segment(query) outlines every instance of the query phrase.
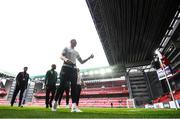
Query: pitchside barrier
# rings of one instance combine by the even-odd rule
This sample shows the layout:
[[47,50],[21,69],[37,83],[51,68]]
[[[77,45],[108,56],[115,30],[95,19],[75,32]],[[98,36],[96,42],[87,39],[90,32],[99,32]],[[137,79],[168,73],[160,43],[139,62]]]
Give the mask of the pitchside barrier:
[[[147,104],[146,103],[145,108],[157,108],[155,109],[160,108],[162,108],[160,109],[165,108],[176,108],[174,101],[171,101],[167,102],[163,102],[151,104]],[[180,108],[180,100],[175,100],[176,104],[177,104],[177,108]]]

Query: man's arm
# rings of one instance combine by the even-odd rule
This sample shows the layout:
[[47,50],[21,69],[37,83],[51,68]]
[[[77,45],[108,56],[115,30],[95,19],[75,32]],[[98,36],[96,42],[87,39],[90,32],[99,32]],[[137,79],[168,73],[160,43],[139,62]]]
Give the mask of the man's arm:
[[56,76],[56,84],[58,79],[58,74],[55,70]]
[[20,85],[19,78],[21,74],[21,72],[17,74],[19,75],[16,76],[16,85]]
[[94,55],[92,54],[86,59],[82,60],[80,56],[78,59],[78,61],[82,64],[83,64],[89,60],[89,59],[94,58]]
[[64,53],[62,53],[60,58],[65,62],[71,64],[73,64],[72,61],[67,58],[66,58]]
[[49,76],[49,72],[48,70],[45,76],[45,85],[47,85],[47,81]]
[[27,89],[28,82],[29,78],[29,74],[27,74],[27,80],[25,89]]

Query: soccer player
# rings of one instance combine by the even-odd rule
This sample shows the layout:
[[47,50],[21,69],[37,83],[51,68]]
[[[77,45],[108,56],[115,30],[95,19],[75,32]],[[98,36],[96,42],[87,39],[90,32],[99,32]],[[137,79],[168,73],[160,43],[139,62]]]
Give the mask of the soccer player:
[[17,95],[20,90],[19,101],[19,102],[18,106],[21,107],[22,107],[21,104],[23,96],[23,94],[25,90],[26,89],[27,89],[28,82],[29,78],[29,74],[27,73],[28,67],[24,67],[24,71],[23,72],[19,72],[16,78],[16,84],[15,88],[11,101],[11,105],[12,107],[14,103]]
[[61,80],[60,85],[57,90],[56,92],[54,106],[53,104],[52,111],[56,111],[57,107],[57,103],[59,96],[64,89],[65,87],[66,82],[69,81],[70,81],[71,85],[71,93],[72,101],[71,112],[79,112],[81,111],[77,108],[76,103],[76,93],[77,77],[76,60],[77,58],[78,60],[81,64],[82,64],[86,62],[90,59],[94,57],[94,55],[90,55],[87,59],[83,60],[81,58],[79,54],[74,48],[76,47],[77,43],[75,39],[72,39],[70,42],[70,47],[66,47],[63,51],[61,55],[61,59],[65,62],[64,63],[61,70],[60,74],[60,78]]
[[[56,66],[57,65],[53,64],[52,63],[51,70],[47,71],[45,78],[45,82],[46,94],[46,99],[45,104],[46,102],[46,108],[50,107],[48,106],[52,107],[52,102],[55,94],[56,86],[57,78],[57,74],[56,70],[55,72]],[[51,94],[51,99],[50,96],[50,92]]]

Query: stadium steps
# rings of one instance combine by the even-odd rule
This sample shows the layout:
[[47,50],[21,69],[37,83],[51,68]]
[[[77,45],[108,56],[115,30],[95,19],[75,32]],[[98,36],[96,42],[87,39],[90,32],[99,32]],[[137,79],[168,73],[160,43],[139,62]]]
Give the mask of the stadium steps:
[[9,93],[7,99],[9,102],[12,98],[12,96],[15,88],[16,82],[14,79],[10,88]]
[[133,92],[139,92],[144,91],[142,92],[146,91],[145,92],[149,89],[145,88],[143,89],[133,89]]
[[148,83],[146,79],[146,77],[143,72],[139,71],[134,71],[136,72],[128,72],[127,77],[126,75],[128,86],[128,90],[129,88],[130,93],[129,93],[131,98],[134,98],[137,105],[135,106],[139,106],[143,104],[144,103],[142,99],[144,99],[145,102],[149,100],[147,99],[150,98],[150,93],[148,87]]
[[35,85],[35,83],[33,82],[31,82],[28,87],[27,90],[26,95],[25,93],[26,97],[25,95],[26,99],[26,101],[29,102],[31,102],[33,97],[33,93]]

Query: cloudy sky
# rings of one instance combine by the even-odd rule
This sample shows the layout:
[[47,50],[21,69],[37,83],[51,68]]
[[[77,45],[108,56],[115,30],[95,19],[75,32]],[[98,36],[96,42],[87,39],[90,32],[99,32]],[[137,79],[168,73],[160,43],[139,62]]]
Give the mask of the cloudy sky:
[[73,38],[77,39],[78,43],[76,49],[80,54],[83,59],[87,58],[92,52],[95,56],[95,58],[85,64],[82,65],[78,63],[77,64],[81,69],[98,67],[105,66],[109,66],[101,44],[86,3],[85,0],[1,0],[0,3],[0,69],[7,71],[11,73],[16,74],[21,71],[24,66],[28,66],[30,75],[37,75],[44,74],[50,67],[53,62],[57,65],[57,71],[59,71],[63,62],[59,58],[63,48],[69,45],[69,41]]

